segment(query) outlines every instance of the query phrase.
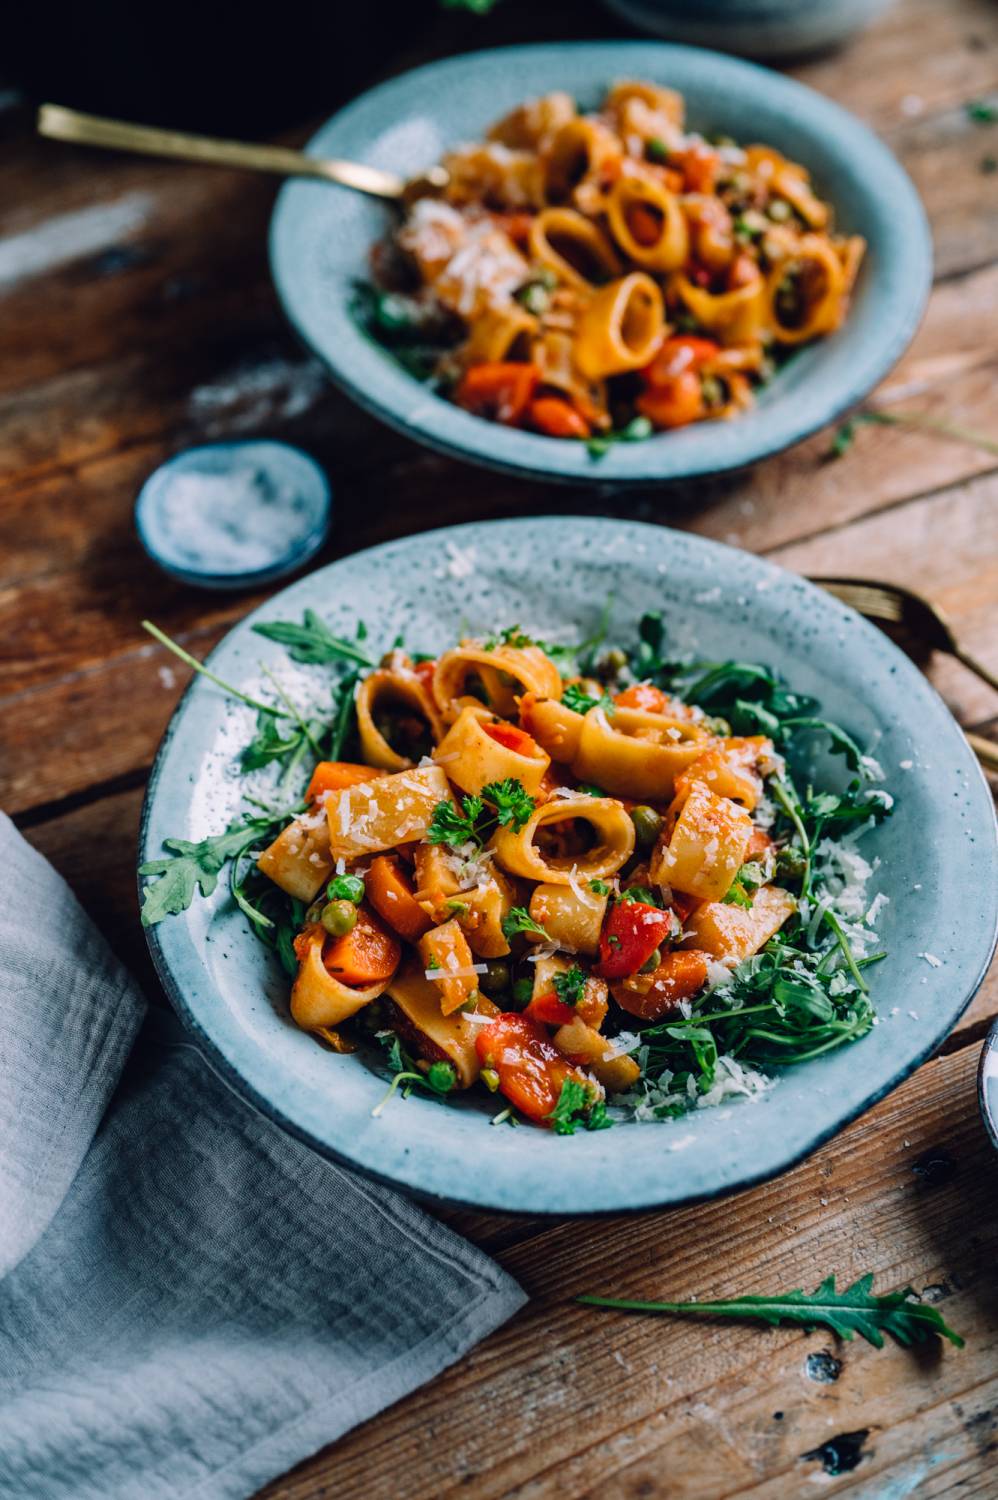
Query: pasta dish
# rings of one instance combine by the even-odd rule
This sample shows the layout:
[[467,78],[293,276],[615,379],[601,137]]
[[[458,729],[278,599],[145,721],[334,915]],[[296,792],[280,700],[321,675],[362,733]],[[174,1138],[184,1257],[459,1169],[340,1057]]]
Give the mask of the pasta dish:
[[683,96],[648,82],[616,82],[596,112],[581,113],[569,95],[556,92],[528,102],[491,126],[483,142],[462,147],[445,157],[446,186],[435,196],[413,188],[401,224],[373,250],[373,281],[358,307],[365,323],[413,372],[431,380],[461,407],[486,418],[551,436],[599,443],[741,414],[782,355],[839,327],[865,247],[862,238],[834,233],[832,207],[816,195],[806,170],[770,146],[706,138],[685,128]]
[[[290,1014],[298,1025],[338,1054],[374,1039],[387,1049],[396,1087],[440,1097],[471,1089],[502,1095],[498,1119],[525,1120],[563,1132],[606,1126],[615,1115],[657,1120],[766,1087],[771,1068],[804,1060],[863,1035],[874,1021],[864,969],[876,959],[867,864],[854,842],[890,808],[890,795],[868,786],[877,769],[842,728],[818,717],[814,701],[792,692],[765,668],[741,662],[699,664],[669,660],[661,618],[647,615],[627,650],[596,640],[573,647],[542,642],[514,625],[491,637],[466,637],[437,656],[410,654],[401,643],[368,667],[364,641],[339,641],[311,611],[303,624],[256,626],[302,662],[344,664],[334,719],[324,728],[297,709],[298,736],[279,733],[266,705],[243,768],[284,761],[280,786],[311,763],[303,798],[288,814],[268,806],[215,841],[230,866],[232,895],[292,976]],[[845,758],[854,775],[844,791],[798,787],[788,764],[798,744],[818,736]],[[148,866],[145,922],[176,910],[167,859]]]

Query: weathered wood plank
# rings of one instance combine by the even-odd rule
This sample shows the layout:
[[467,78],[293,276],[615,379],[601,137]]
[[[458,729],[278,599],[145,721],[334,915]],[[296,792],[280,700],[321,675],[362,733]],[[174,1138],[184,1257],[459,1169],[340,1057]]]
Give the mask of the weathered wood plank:
[[[261,1493],[268,1500],[315,1500],[328,1493],[498,1497],[682,1495],[683,1500],[713,1500],[736,1495],[762,1500],[802,1494],[825,1475],[815,1450],[840,1434],[861,1431],[854,1474],[838,1487],[876,1483],[878,1494],[908,1494],[925,1478],[944,1494],[963,1476],[985,1494],[978,1481],[998,1390],[998,1315],[991,1275],[998,1239],[991,1203],[998,1167],[977,1115],[973,1083],[977,1048],[931,1062],[876,1110],[786,1177],[731,1199],[671,1212],[593,1223],[526,1224],[517,1238],[501,1220],[483,1235],[478,1222],[457,1214],[452,1222],[484,1243],[532,1294],[528,1309],[438,1380]],[[910,1284],[940,1299],[948,1322],[971,1335],[966,1350],[874,1350],[859,1344],[837,1345],[829,1336],[596,1313],[569,1300],[581,1291],[655,1298],[706,1297],[814,1284],[833,1269],[842,1280],[872,1270],[879,1288]],[[828,1384],[808,1377],[807,1356],[825,1351],[842,1362],[838,1377]]]

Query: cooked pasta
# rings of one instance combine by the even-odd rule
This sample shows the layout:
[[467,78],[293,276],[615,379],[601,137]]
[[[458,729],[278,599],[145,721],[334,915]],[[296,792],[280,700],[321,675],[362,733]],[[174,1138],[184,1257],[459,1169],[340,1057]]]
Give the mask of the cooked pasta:
[[[512,628],[490,639],[466,637],[437,657],[414,660],[399,646],[357,682],[352,694],[358,759],[321,761],[310,778],[306,806],[255,858],[260,873],[293,899],[295,976],[289,1005],[294,1022],[336,1052],[348,1053],[373,1032],[393,1048],[400,1078],[440,1094],[477,1087],[504,1094],[508,1112],[559,1130],[607,1124],[606,1105],[623,1100],[641,1117],[659,1118],[719,1096],[721,1074],[750,1093],[766,1080],[749,1066],[760,1050],[770,1064],[785,1061],[783,1032],[807,1055],[862,1033],[872,1021],[860,970],[867,931],[818,888],[817,854],[801,836],[807,814],[784,763],[790,732],[755,693],[759,679],[772,682],[772,704],[809,707],[752,666],[713,667],[687,691],[648,645],[655,633],[645,622],[635,663],[652,669],[642,679],[619,650],[581,662]],[[735,1052],[721,1054],[697,1015],[718,1010],[740,1028]],[[735,726],[717,716],[718,683],[727,671]],[[762,1007],[747,1005],[757,978],[776,966]],[[883,807],[873,794],[850,805],[874,818]],[[744,1031],[759,1008],[774,1015]]]
[[597,109],[583,113],[562,91],[526,102],[489,128],[485,140],[455,149],[444,160],[448,180],[439,197],[415,196],[390,239],[374,247],[374,281],[364,306],[372,330],[463,408],[488,419],[555,437],[588,440],[596,453],[614,435],[633,439],[700,421],[731,419],[751,407],[753,388],[770,375],[780,357],[800,344],[832,333],[843,321],[865,246],[861,238],[835,232],[831,205],[817,196],[806,169],[769,146],[705,137],[685,125],[683,98],[672,90],[640,80],[615,82]]

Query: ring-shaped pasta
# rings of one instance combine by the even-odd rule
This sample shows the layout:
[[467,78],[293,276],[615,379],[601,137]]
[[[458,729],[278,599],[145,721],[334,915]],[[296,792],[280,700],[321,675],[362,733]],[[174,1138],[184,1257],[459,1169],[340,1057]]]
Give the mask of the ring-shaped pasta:
[[577,116],[575,100],[567,92],[553,91],[547,94],[531,100],[515,108],[489,128],[486,134],[488,140],[500,143],[511,149],[537,151],[543,149],[558,130]]
[[446,722],[452,723],[466,705],[460,701],[469,677],[478,676],[488,696],[488,708],[503,717],[515,718],[517,711],[516,698],[531,691],[539,697],[560,697],[562,689],[561,675],[552,660],[537,646],[516,647],[503,645],[490,649],[472,644],[463,644],[439,657],[434,674],[432,688],[434,699]]
[[585,716],[571,770],[580,780],[593,783],[614,796],[657,802],[670,800],[674,793],[675,778],[713,744],[707,730],[696,723],[618,706],[611,721],[602,708],[590,709]]
[[520,702],[520,721],[522,726],[542,747],[554,761],[569,765],[576,758],[583,725],[583,715],[556,700],[539,698],[529,693]]
[[609,424],[608,395],[605,382],[585,380],[575,363],[575,338],[573,333],[559,329],[545,328],[542,334],[533,344],[532,361],[539,371],[539,383],[564,392],[580,412],[594,425]]
[[687,260],[689,251],[689,233],[686,218],[677,198],[658,179],[636,172],[621,175],[610,191],[605,205],[610,231],[618,247],[632,261],[648,270],[663,272],[675,270]]
[[829,224],[829,206],[818,199],[811,188],[809,174],[804,167],[787,159],[779,152],[767,146],[754,145],[746,148],[746,169],[761,179],[770,192],[785,200],[812,229],[823,230]]
[[327,937],[321,926],[315,926],[307,933],[305,949],[291,993],[291,1012],[296,1024],[304,1030],[313,1030],[319,1027],[335,1027],[356,1013],[383,993],[391,982],[391,976],[362,988],[347,986],[330,974],[323,961],[323,950]]
[[668,842],[657,846],[650,863],[651,879],[703,901],[722,901],[744,861],[754,825],[745,809],[728,797],[719,795],[699,780],[690,786]]
[[621,159],[623,152],[622,142],[602,121],[585,116],[578,116],[567,122],[556,132],[544,157],[545,188],[548,202],[552,204],[568,203],[581,184],[592,181]]
[[672,89],[644,81],[626,79],[615,82],[608,91],[603,106],[605,112],[621,116],[621,124],[627,125],[626,113],[628,105],[639,103],[647,110],[658,114],[674,127],[683,127],[685,104],[682,94]]
[[[801,237],[790,259],[778,263],[771,271],[764,285],[768,308],[768,318],[775,340],[785,344],[798,344],[835,330],[842,321],[846,309],[847,291],[843,261],[833,244],[824,236],[807,234]],[[782,285],[788,276],[799,277],[801,313],[800,321],[793,324],[784,323],[780,307]],[[816,285],[818,294],[811,296],[810,292]]]
[[580,289],[587,290],[621,274],[622,267],[610,240],[594,222],[572,207],[547,207],[536,215],[531,222],[528,242],[532,260],[553,272],[563,284]]
[[468,337],[461,351],[464,361],[470,365],[485,363],[503,363],[530,358],[534,340],[539,332],[538,320],[518,304],[511,302],[498,306],[489,306],[471,321]]
[[434,744],[444,734],[444,727],[435,703],[419,678],[412,671],[380,669],[371,674],[359,684],[356,696],[357,727],[364,760],[367,765],[393,772],[413,767],[416,762],[395,750],[377,727],[375,715],[379,708],[388,704],[403,705],[426,721]]
[[597,379],[641,368],[648,364],[654,355],[664,332],[664,308],[662,294],[658,284],[645,272],[634,272],[597,291],[583,312],[579,322],[576,349],[576,361],[582,373],[590,379]]
[[[552,799],[535,810],[526,824],[517,832],[510,827],[498,828],[491,846],[500,865],[510,874],[553,885],[564,885],[614,875],[633,853],[635,838],[634,826],[628,814],[619,802],[611,798]],[[538,830],[544,826],[583,820],[596,832],[597,840],[588,852],[571,857],[555,856],[546,860],[534,842]]]
[[490,783],[510,778],[518,779],[529,795],[536,796],[551,758],[527,733],[503,721],[492,724],[480,704],[463,710],[436,747],[434,757],[445,769],[448,779],[465,792],[474,794]]
[[679,296],[687,309],[704,329],[725,344],[739,344],[751,342],[769,325],[771,318],[771,298],[767,289],[767,281],[762,277],[732,290],[717,294],[696,286],[681,272],[670,277],[669,290]]

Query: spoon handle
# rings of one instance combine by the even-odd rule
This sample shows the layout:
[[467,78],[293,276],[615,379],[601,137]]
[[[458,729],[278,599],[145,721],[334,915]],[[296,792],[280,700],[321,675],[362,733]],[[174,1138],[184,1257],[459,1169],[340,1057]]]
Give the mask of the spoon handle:
[[960,647],[954,647],[952,654],[966,667],[989,685],[998,692],[998,677],[974,657]]
[[967,732],[966,737],[968,742],[984,769],[998,774],[998,743],[987,739],[979,735]]
[[53,139],[199,163],[290,176],[318,178],[373,196],[392,200],[400,198],[406,185],[400,176],[367,165],[340,160],[316,158],[288,148],[232,141],[139,125],[85,114],[48,102],[39,108],[37,126],[40,134]]

